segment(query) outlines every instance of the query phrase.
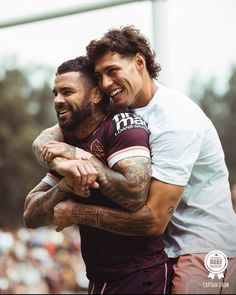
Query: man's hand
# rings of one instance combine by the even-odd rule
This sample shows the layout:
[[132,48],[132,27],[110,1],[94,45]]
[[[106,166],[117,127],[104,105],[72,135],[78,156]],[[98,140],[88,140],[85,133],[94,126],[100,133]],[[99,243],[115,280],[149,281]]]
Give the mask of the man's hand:
[[77,204],[76,202],[70,199],[64,200],[66,201],[61,202],[54,207],[54,214],[53,221],[52,223],[55,228],[56,231],[60,231],[67,227],[71,226],[72,225],[76,223],[72,214],[72,210],[74,205]]
[[82,159],[86,160],[91,158],[92,154],[74,146],[67,144],[66,143],[52,140],[43,145],[42,152],[42,160],[44,164],[48,166],[51,161],[56,157],[60,157],[71,160],[78,159]]
[[76,147],[70,145],[63,142],[53,141],[49,141],[48,143],[44,144],[42,151],[42,160],[43,160],[45,164],[49,164],[54,158],[58,156],[68,159],[75,159],[76,149]]
[[78,186],[77,190],[82,189],[86,190],[90,188],[95,188],[96,190],[99,186],[97,182],[96,181],[98,174],[97,170],[95,169],[89,160],[59,160],[54,168],[59,174],[66,177],[67,185],[74,191],[76,191],[76,186],[77,188]]
[[74,179],[69,176],[65,176],[60,182],[59,185],[59,189],[64,192],[67,193],[72,193],[75,195],[82,197],[89,197],[90,195],[90,189],[87,189],[83,187],[81,187],[74,183]]

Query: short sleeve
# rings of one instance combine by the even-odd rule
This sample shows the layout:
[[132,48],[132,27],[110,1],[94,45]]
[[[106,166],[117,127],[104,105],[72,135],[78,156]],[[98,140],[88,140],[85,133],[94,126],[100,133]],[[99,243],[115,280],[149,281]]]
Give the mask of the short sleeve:
[[58,173],[52,170],[50,170],[42,180],[43,181],[49,185],[53,187],[54,186],[59,183],[59,182],[62,178]]
[[124,112],[122,113],[118,113],[112,116],[109,124],[109,128],[107,142],[107,159],[109,167],[111,167],[117,162],[121,160],[129,157],[140,156],[150,158],[149,137],[148,125],[141,117],[133,113],[129,112]]
[[160,135],[156,141],[151,142],[152,158],[152,176],[155,178],[168,183],[179,185],[186,185],[190,177],[192,170],[193,166],[198,158],[201,148],[202,142],[202,136],[195,132],[187,130],[179,130],[177,131],[165,132],[161,135]]

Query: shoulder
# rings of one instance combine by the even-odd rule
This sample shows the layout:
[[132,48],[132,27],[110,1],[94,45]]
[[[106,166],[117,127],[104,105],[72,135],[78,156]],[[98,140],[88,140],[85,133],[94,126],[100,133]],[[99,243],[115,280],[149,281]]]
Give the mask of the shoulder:
[[129,130],[135,130],[140,129],[144,130],[148,133],[149,133],[148,129],[148,125],[146,121],[140,116],[131,111],[127,111],[123,110],[125,111],[114,112],[110,113],[109,119],[110,123],[110,127],[114,130],[115,135],[121,134],[123,132]]

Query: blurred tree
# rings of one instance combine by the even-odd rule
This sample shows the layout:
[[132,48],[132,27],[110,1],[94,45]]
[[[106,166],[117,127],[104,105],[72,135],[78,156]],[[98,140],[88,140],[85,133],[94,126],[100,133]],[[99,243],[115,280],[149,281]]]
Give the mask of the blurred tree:
[[[198,100],[201,107],[212,121],[216,128],[219,134],[225,154],[226,163],[228,167],[230,176],[229,175],[230,183],[232,184],[236,183],[236,136],[235,132],[236,126],[236,68],[232,68],[232,70],[228,84],[227,90],[223,94],[219,94],[216,90],[215,81],[211,80],[206,87],[203,87],[204,89]],[[195,92],[195,97],[197,96]]]
[[6,70],[0,79],[0,166],[0,185],[2,193],[0,200],[0,227],[14,227],[23,225],[22,220],[23,207],[26,194],[36,185],[44,174],[46,170],[37,163],[31,148],[33,141],[40,131],[56,122],[56,118],[53,111],[52,104],[52,98],[51,88],[45,83],[40,89],[34,89],[24,73],[16,69]]

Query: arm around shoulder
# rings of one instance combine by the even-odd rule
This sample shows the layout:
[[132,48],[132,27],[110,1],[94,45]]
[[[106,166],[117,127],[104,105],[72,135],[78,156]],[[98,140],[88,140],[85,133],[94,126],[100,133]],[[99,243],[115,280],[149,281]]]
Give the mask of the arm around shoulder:
[[148,200],[147,207],[151,210],[153,218],[152,227],[152,231],[158,235],[163,234],[171,218],[181,199],[184,190],[184,186],[176,185],[167,183],[156,179],[152,179],[150,187]]
[[34,141],[32,145],[32,148],[35,155],[40,164],[44,166],[47,166],[43,160],[42,155],[43,146],[50,141],[54,140],[55,141],[63,141],[64,139],[63,133],[62,132],[58,124],[55,125],[42,131]]
[[74,204],[71,210],[77,223],[94,227],[121,235],[136,236],[159,236],[163,234],[181,198],[184,187],[165,183],[158,180],[152,180],[147,203],[135,212],[129,212],[126,210],[120,210],[92,205],[80,204],[81,203]]

